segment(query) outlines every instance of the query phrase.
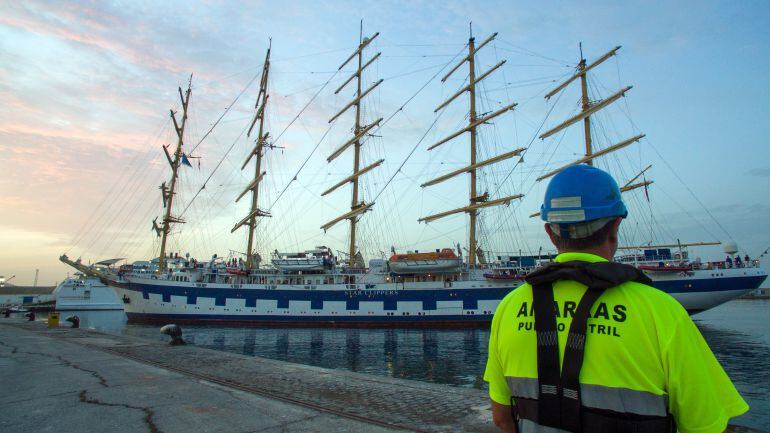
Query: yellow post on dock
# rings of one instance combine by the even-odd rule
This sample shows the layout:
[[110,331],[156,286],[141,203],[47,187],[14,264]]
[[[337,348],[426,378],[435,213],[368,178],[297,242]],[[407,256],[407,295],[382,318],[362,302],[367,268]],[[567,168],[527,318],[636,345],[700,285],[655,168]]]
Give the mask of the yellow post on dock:
[[49,328],[54,328],[59,326],[59,323],[60,313],[56,312],[52,312],[48,313],[48,319],[47,323]]

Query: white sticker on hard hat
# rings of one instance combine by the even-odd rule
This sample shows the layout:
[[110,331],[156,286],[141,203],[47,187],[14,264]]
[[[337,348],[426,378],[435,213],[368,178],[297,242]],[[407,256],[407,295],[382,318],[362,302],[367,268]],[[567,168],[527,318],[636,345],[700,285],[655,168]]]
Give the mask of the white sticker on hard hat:
[[562,222],[577,222],[585,220],[585,211],[581,209],[581,210],[550,211],[547,214],[547,221],[555,223]]
[[573,196],[571,197],[559,197],[551,199],[551,208],[578,208],[582,206],[582,201],[580,196]]

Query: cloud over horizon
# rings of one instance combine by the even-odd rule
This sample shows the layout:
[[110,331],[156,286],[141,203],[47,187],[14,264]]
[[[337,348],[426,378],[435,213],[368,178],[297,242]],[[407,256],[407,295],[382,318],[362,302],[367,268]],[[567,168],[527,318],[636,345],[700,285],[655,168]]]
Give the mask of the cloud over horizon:
[[766,167],[768,168],[756,168],[749,170],[749,174],[753,176],[766,178],[770,178],[770,167]]
[[[485,172],[480,181],[490,193],[526,193],[524,200],[483,217],[487,248],[538,249],[544,240],[530,218],[544,186],[531,181],[550,165],[568,162],[580,153],[580,135],[565,135],[563,144],[533,139],[549,107],[541,94],[571,72],[581,40],[590,59],[617,43],[625,47],[593,80],[597,98],[624,84],[636,87],[596,133],[597,143],[605,144],[627,133],[630,114],[650,141],[600,163],[624,166],[618,175],[630,177],[637,168],[653,162],[650,205],[640,193],[628,197],[640,210],[635,237],[648,236],[652,222],[668,228],[661,236],[703,237],[703,228],[686,224],[689,212],[716,236],[725,236],[688,192],[693,190],[731,234],[748,248],[770,241],[762,220],[770,211],[756,200],[768,195],[756,179],[770,177],[770,167],[750,168],[770,155],[762,143],[770,87],[760,72],[770,69],[770,37],[765,23],[770,14],[767,5],[673,4],[651,12],[643,1],[615,7],[489,2],[479,9],[454,0],[444,4],[363,2],[216,4],[133,2],[126,3],[33,1],[0,4],[0,201],[0,240],[7,246],[0,255],[0,274],[23,274],[40,267],[42,282],[59,281],[68,270],[55,259],[65,250],[86,257],[125,253],[138,260],[154,253],[157,244],[149,224],[162,210],[157,186],[169,175],[160,146],[176,142],[167,110],[179,108],[177,91],[193,73],[193,92],[186,146],[191,150],[260,68],[269,37],[274,38],[268,123],[273,138],[286,128],[277,148],[267,155],[268,188],[261,194],[267,205],[288,189],[258,233],[265,255],[274,249],[307,248],[323,242],[342,249],[348,235],[341,225],[324,234],[318,226],[350,208],[349,186],[321,199],[319,193],[351,173],[352,157],[347,153],[330,165],[325,158],[351,136],[352,114],[347,112],[325,137],[329,118],[353,98],[352,88],[334,96],[333,90],[354,71],[351,65],[332,75],[357,44],[359,20],[364,19],[364,33],[382,32],[369,55],[382,50],[382,57],[365,72],[367,85],[379,78],[387,79],[365,102],[365,121],[393,115],[393,119],[364,144],[364,162],[385,158],[383,166],[365,175],[362,197],[379,203],[362,221],[362,245],[371,256],[391,248],[433,248],[465,241],[466,221],[463,215],[427,225],[415,222],[427,213],[460,206],[467,201],[465,177],[435,188],[419,188],[421,182],[469,163],[465,136],[428,153],[424,148],[464,125],[468,98],[459,98],[426,134],[434,119],[433,109],[461,86],[468,73],[460,71],[445,84],[429,79],[465,48],[470,20],[478,39],[499,30],[498,39],[485,50],[477,68],[484,71],[504,58],[509,62],[487,80],[478,110],[489,112],[508,102],[520,102],[516,110],[481,130],[479,155],[484,157],[532,145],[521,164],[503,164]],[[232,203],[252,174],[239,169],[251,145],[239,134],[253,114],[254,84],[195,152],[202,168],[185,169],[178,202],[186,204],[197,193],[198,198],[184,216],[189,221],[175,229],[174,248],[204,256],[243,249],[243,233],[228,233],[248,205]],[[547,123],[574,110],[570,93]],[[288,124],[331,76],[332,80],[294,124]],[[730,60],[707,68],[715,51],[730,52]],[[425,133],[425,139],[402,168],[401,163]],[[307,166],[295,182],[289,182],[307,157]],[[220,160],[220,170],[200,189]],[[398,108],[428,83],[402,111]],[[582,24],[589,15],[595,24],[588,29]],[[725,104],[713,104],[716,94]],[[738,92],[734,82],[746,83]]]

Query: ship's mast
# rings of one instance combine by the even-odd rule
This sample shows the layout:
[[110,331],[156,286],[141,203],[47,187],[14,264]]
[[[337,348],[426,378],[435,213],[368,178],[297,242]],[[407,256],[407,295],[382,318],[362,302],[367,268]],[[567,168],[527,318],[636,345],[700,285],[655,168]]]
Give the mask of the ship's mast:
[[178,89],[182,105],[182,115],[181,124],[177,121],[175,112],[170,109],[170,115],[172,119],[178,138],[176,149],[172,158],[168,151],[167,146],[162,147],[172,170],[172,176],[168,187],[163,183],[160,188],[162,193],[163,203],[165,209],[165,213],[161,227],[157,227],[157,222],[153,220],[153,226],[161,238],[158,269],[160,273],[166,271],[166,259],[165,261],[167,239],[172,223],[185,223],[179,218],[172,216],[172,207],[178,176],[178,169],[183,157],[182,149],[185,126],[188,118],[187,112],[191,90],[191,76],[188,82],[188,87],[184,95],[180,86]]
[[469,229],[469,247],[468,264],[472,266],[476,265],[478,248],[476,239],[477,219],[477,210],[486,207],[504,204],[523,196],[519,194],[489,201],[488,192],[481,195],[477,194],[477,169],[481,167],[499,162],[519,155],[524,149],[520,148],[477,163],[477,127],[502,114],[515,108],[516,103],[511,104],[481,118],[477,118],[476,107],[476,85],[504,64],[505,60],[501,61],[477,78],[475,72],[475,57],[477,52],[496,37],[496,32],[476,47],[475,38],[471,35],[468,44],[468,55],[442,78],[443,83],[467,61],[469,66],[469,84],[461,89],[437,107],[433,112],[438,112],[467,90],[470,96],[469,113],[469,123],[467,127],[449,136],[428,148],[431,150],[449,141],[465,132],[470,132],[470,165],[427,182],[420,186],[425,187],[436,184],[460,174],[467,172],[470,176],[469,202],[468,206],[421,218],[418,221],[429,222],[450,215],[463,212],[468,213],[470,218]]
[[[476,125],[474,124],[476,120],[476,113],[475,104],[476,100],[475,89],[475,59],[474,50],[475,40],[471,34],[468,45],[469,51],[468,57],[469,73],[469,95],[470,99],[469,120],[471,126],[470,133],[470,165],[473,166],[476,162]],[[470,226],[469,224],[469,255],[468,262],[471,266],[475,265],[476,259],[476,219],[477,213],[475,209],[469,211]],[[473,204],[477,199],[476,186],[477,174],[475,168],[470,170],[470,181],[469,204]]]
[[364,91],[363,86],[363,71],[381,55],[379,52],[365,63],[363,61],[363,51],[380,33],[376,33],[371,37],[363,39],[363,30],[361,25],[359,37],[359,45],[355,52],[337,69],[340,70],[350,62],[353,58],[357,58],[357,70],[335,91],[336,95],[351,82],[355,79],[357,88],[356,97],[339,112],[329,120],[329,124],[350,108],[355,106],[355,120],[352,138],[335,151],[326,161],[330,162],[337,157],[345,150],[352,145],[354,149],[353,174],[327,190],[322,195],[326,195],[347,183],[352,183],[351,206],[351,211],[321,226],[322,230],[327,230],[337,223],[348,218],[350,222],[349,246],[348,250],[350,267],[356,266],[356,256],[358,251],[356,243],[356,226],[359,216],[370,209],[375,204],[359,201],[359,177],[365,173],[382,164],[382,159],[362,169],[360,168],[361,158],[361,139],[371,130],[380,124],[382,117],[368,125],[362,125],[362,115],[361,104],[364,97],[380,84],[383,80],[378,81]]
[[[544,99],[549,99],[560,92],[579,78],[581,83],[581,95],[582,107],[581,112],[571,117],[541,134],[539,138],[544,139],[551,136],[580,121],[584,120],[584,128],[586,155],[582,158],[558,168],[538,177],[537,182],[553,176],[571,166],[582,164],[592,165],[593,160],[600,157],[624,148],[644,138],[645,134],[639,134],[597,151],[593,149],[590,127],[590,116],[615,102],[625,95],[632,87],[626,86],[608,97],[592,102],[588,100],[587,85],[587,73],[591,70],[616,54],[621,47],[617,46],[588,65],[583,55],[581,46],[581,59],[577,67],[577,73],[546,94]],[[721,242],[705,242],[685,243],[677,242],[677,244],[630,246],[620,246],[617,250],[636,250],[656,248],[668,248],[677,247],[681,250],[686,247],[693,246],[719,245]],[[652,166],[648,165],[620,187],[620,192],[624,193],[641,188],[646,188],[654,182],[646,179],[638,181]],[[540,211],[530,215],[530,217],[541,216]]]
[[[355,115],[354,136],[357,136],[361,128],[361,104],[362,82],[362,74],[358,72],[356,80],[357,86],[356,99],[358,100],[355,105]],[[356,248],[356,228],[357,218],[350,218],[349,250],[349,266],[354,267]],[[358,204],[359,184],[359,178],[355,177],[352,182],[351,210],[354,210]],[[361,142],[359,137],[354,144],[354,164],[353,173],[358,172],[360,167],[360,160]],[[358,50],[357,58],[358,62],[357,69],[361,71],[363,54],[362,50]],[[363,41],[363,30],[361,23],[359,35],[359,47]]]
[[[583,57],[582,48],[582,44],[580,45],[581,59],[578,66],[580,74],[581,84],[582,102],[581,106],[584,113],[590,108],[590,103],[588,95],[586,67],[586,61]],[[590,125],[590,116],[586,116],[584,120],[585,153],[586,158],[592,156],[592,143]],[[585,164],[590,165],[594,163],[589,159]]]
[[259,185],[266,172],[262,170],[262,162],[265,149],[273,147],[267,142],[269,135],[264,126],[268,97],[268,80],[270,65],[271,40],[265,58],[260,84],[260,88],[255,105],[256,112],[246,136],[250,137],[253,127],[258,124],[258,132],[254,147],[240,169],[244,169],[250,161],[255,156],[255,165],[254,178],[235,200],[237,202],[251,190],[251,205],[249,214],[234,226],[230,233],[245,225],[249,227],[248,234],[246,268],[251,269],[259,265],[255,260],[256,256],[254,249],[254,238],[257,217],[270,217],[269,213],[258,208]]
[[[544,139],[582,120],[584,124],[585,145],[586,155],[582,158],[564,166],[551,171],[539,177],[536,181],[541,181],[554,175],[571,166],[581,164],[592,165],[594,159],[621,149],[641,140],[645,135],[640,134],[595,152],[593,149],[590,128],[590,116],[623,97],[632,87],[628,86],[603,99],[591,103],[588,98],[587,85],[587,75],[588,71],[599,65],[616,54],[621,47],[617,46],[594,61],[590,65],[586,65],[586,61],[583,57],[581,45],[581,57],[577,73],[546,94],[544,99],[549,99],[564,89],[579,77],[581,84],[581,94],[582,108],[580,112],[540,135],[539,138]],[[623,192],[648,185],[652,182],[645,181],[637,184],[628,184],[623,187]],[[529,217],[539,216],[538,212]]]

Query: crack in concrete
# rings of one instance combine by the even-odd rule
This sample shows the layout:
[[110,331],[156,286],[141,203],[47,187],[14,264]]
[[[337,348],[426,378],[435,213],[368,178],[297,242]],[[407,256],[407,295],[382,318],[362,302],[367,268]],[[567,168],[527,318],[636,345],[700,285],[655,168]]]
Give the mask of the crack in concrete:
[[[5,405],[15,404],[28,402],[30,401],[39,400],[42,396],[33,396],[35,397],[26,398],[18,400],[3,401],[2,404]],[[77,391],[67,391],[63,392],[54,394],[43,395],[42,397],[51,398],[64,396],[68,395],[73,394]]]
[[[86,390],[82,390],[78,395],[80,401],[84,403],[113,407],[122,407],[130,409],[142,411],[145,415],[143,420],[149,429],[151,433],[163,433],[155,423],[153,419],[155,413],[150,407],[142,407],[119,403],[107,403],[94,398],[88,398]],[[12,348],[11,354],[19,353],[39,356],[60,361],[64,365],[85,372],[99,380],[100,385],[104,387],[110,387],[104,377],[96,371],[84,368],[66,359],[60,355],[54,355],[40,352],[24,351],[20,351],[17,346],[11,345],[4,342],[0,341],[0,346]],[[72,391],[55,395],[56,396],[70,394]]]
[[65,365],[72,368],[85,372],[98,379],[100,385],[104,387],[109,387],[105,378],[96,371],[84,368],[64,358],[60,355],[55,355],[39,352],[23,351],[19,351],[17,346],[10,345],[4,342],[0,341],[0,345],[12,348],[11,354],[21,353],[24,354],[35,355],[58,360]]
[[84,368],[65,359],[62,356],[58,355],[55,357],[68,366],[75,369],[88,373],[92,376],[98,379],[100,385],[104,387],[109,387],[105,378],[100,374],[97,371]]
[[4,342],[0,341],[0,345],[12,348],[11,354],[13,354],[17,353],[18,347],[16,346],[11,345]]
[[84,403],[97,405],[111,407],[122,407],[130,409],[142,411],[145,415],[143,420],[149,429],[151,433],[164,433],[158,427],[153,420],[155,413],[150,407],[144,407],[134,406],[122,403],[113,403],[103,402],[95,398],[88,398],[86,390],[82,390],[79,394],[79,400]]
[[60,360],[59,361],[63,364],[67,366],[87,373],[92,376],[98,380],[100,385],[104,387],[109,387],[105,378],[100,374],[97,371],[84,368],[64,358],[60,355],[54,355],[38,352],[23,351],[19,351],[19,353],[34,355]]

